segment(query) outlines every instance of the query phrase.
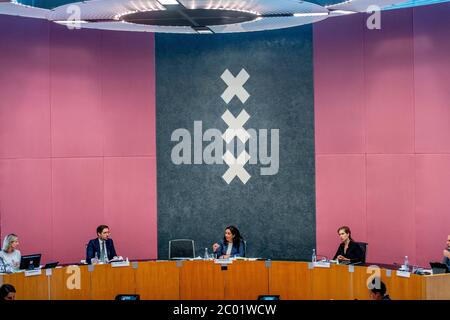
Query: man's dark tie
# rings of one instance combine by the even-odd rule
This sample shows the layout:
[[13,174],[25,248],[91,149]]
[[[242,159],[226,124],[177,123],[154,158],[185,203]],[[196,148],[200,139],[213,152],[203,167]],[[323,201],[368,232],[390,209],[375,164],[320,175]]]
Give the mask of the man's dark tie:
[[100,243],[102,243],[101,247],[100,258],[101,261],[105,261],[106,259],[106,244],[104,240]]

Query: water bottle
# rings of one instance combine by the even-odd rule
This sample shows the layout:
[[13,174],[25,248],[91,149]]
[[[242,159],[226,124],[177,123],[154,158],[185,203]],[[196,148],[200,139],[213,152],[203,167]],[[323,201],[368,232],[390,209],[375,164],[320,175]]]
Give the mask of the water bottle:
[[316,251],[317,250],[313,249],[312,257],[312,261],[314,264],[317,260]]
[[405,256],[404,265],[404,270],[407,272],[409,272],[409,265],[408,256]]
[[209,259],[208,248],[205,248],[204,259],[207,260]]

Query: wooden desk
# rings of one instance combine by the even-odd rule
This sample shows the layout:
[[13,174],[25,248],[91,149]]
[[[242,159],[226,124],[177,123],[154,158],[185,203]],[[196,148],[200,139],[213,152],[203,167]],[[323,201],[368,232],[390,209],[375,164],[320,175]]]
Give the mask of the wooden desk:
[[437,274],[439,275],[427,276],[424,277],[424,282],[422,290],[424,291],[423,299],[432,300],[450,300],[450,274]]
[[108,265],[95,265],[94,270],[90,272],[91,292],[91,299],[96,300],[112,300],[119,294],[136,294],[136,281],[135,277],[136,269],[133,269],[131,265],[127,267],[117,267],[113,268],[112,266],[107,264]]
[[50,300],[49,291],[49,278],[46,274],[44,269],[41,275],[35,276],[26,277],[24,272],[0,276],[3,277],[3,283],[7,283],[13,285],[16,290],[16,300]]
[[274,261],[269,269],[269,293],[273,295],[280,295],[283,299],[290,300],[300,300],[309,299],[312,295],[311,283],[312,284],[311,274],[308,269],[308,264],[301,262],[294,262]]
[[[17,292],[16,296],[18,300],[31,299],[35,300],[100,299],[114,299],[117,294],[139,294],[141,299],[202,300],[246,299],[255,300],[260,295],[266,294],[279,295],[283,300],[296,299],[329,299],[362,300],[370,298],[366,281],[371,275],[367,267],[336,265],[332,265],[328,268],[313,268],[307,262],[265,261],[243,261],[239,260],[227,265],[226,270],[212,261],[152,261],[135,263],[127,267],[114,268],[110,265],[80,266],[53,269],[50,276],[43,270],[41,275],[28,277],[23,273],[0,275],[0,283],[9,283],[15,286]],[[378,269],[382,280],[388,288],[388,294],[395,300],[404,300],[439,299],[450,300],[450,274],[427,276],[412,275],[408,278],[398,277],[395,270]]]
[[[379,269],[381,279],[386,285],[389,296],[394,300],[416,300],[427,299],[423,294],[423,283],[424,277],[419,275],[411,274],[409,278],[403,278],[396,275],[396,270]],[[352,285],[351,283],[353,294],[352,299],[365,300],[370,299],[367,281],[372,274],[367,267],[358,267],[356,265],[352,274]]]
[[51,300],[75,300],[92,299],[91,294],[91,281],[87,266],[73,266],[64,268],[52,269],[52,274],[50,277],[50,296]]
[[136,294],[139,294],[141,299],[156,300],[175,300],[180,299],[180,273],[176,263],[172,261],[160,261],[156,262],[147,262],[139,263],[135,273],[136,289]]
[[311,295],[308,299],[328,300],[332,299],[337,300],[349,300],[353,299],[351,274],[348,270],[348,266],[340,265],[331,265],[330,268],[315,268],[308,270],[311,274],[311,288],[312,290]]
[[223,271],[225,278],[225,299],[234,300],[256,300],[259,295],[264,295],[269,294],[269,270],[264,261],[235,261],[228,266],[228,270]]
[[180,269],[180,299],[185,300],[223,300],[225,296],[224,274],[221,269],[221,266],[210,261],[183,261]]

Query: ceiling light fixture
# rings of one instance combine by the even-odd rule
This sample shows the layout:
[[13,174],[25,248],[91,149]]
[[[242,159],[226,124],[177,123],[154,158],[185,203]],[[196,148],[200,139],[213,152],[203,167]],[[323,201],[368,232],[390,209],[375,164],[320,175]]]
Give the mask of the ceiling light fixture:
[[322,16],[326,16],[330,13],[326,12],[322,12],[320,13],[294,13],[293,16],[298,17],[313,17]]
[[[19,0],[0,0],[0,14],[44,19],[65,25],[81,24],[81,28],[108,30],[145,32],[191,33],[223,33],[246,32],[281,29],[309,24],[333,17],[337,19],[341,16],[358,12],[366,12],[368,2],[379,5],[381,9],[397,4],[402,4],[405,0],[333,0],[340,3],[325,6],[306,1],[292,0],[253,0],[249,1],[229,0],[95,0],[88,1],[76,0],[53,0],[47,2],[62,3],[66,4],[50,8],[41,1]],[[74,5],[83,7],[76,21],[71,21],[70,8]],[[412,2],[445,1],[449,0],[406,0]],[[37,4],[30,8],[30,3]]]
[[344,10],[333,10],[329,12],[332,13],[336,13],[334,14],[344,15],[358,13],[354,11]]
[[192,29],[193,29],[199,34],[214,34],[214,32],[209,28],[205,26],[193,26]]
[[180,5],[180,3],[176,0],[158,0],[159,3],[163,5]]

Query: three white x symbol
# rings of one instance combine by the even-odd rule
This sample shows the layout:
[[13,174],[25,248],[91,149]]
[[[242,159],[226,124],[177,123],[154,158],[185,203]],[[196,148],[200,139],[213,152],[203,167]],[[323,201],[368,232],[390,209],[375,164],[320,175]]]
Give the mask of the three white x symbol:
[[[250,95],[243,86],[250,77],[244,68],[243,68],[235,78],[227,68],[221,76],[222,79],[228,86],[221,96],[221,97],[227,104],[232,100],[234,96],[238,97],[242,103],[246,102]],[[248,113],[243,109],[236,119],[228,109],[221,117],[228,126],[222,137],[227,143],[229,143],[237,136],[244,144],[250,137],[250,135],[243,127],[250,117]],[[231,152],[227,150],[223,158],[225,162],[229,167],[222,177],[229,185],[236,176],[245,184],[251,177],[249,173],[244,169],[244,165],[249,161],[250,155],[245,150],[241,152],[239,156],[236,159]]]
[[244,165],[249,161],[250,155],[244,150],[236,159],[228,150],[222,158],[229,167],[222,177],[226,182],[229,185],[236,175],[244,184],[250,179],[251,175],[244,169]]
[[242,126],[247,122],[250,117],[248,113],[243,109],[240,113],[236,119],[228,109],[222,116],[222,118],[228,126],[227,130],[223,133],[222,138],[227,142],[225,143],[230,143],[236,135],[244,144],[250,137],[250,134]]
[[242,103],[246,102],[250,95],[243,86],[250,76],[243,68],[235,78],[227,68],[221,76],[222,80],[228,85],[228,87],[221,96],[224,101],[228,104],[232,99],[236,95],[240,99]]

